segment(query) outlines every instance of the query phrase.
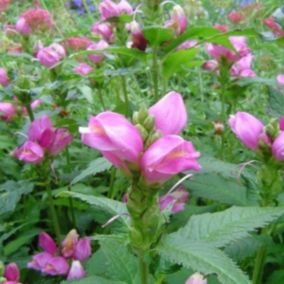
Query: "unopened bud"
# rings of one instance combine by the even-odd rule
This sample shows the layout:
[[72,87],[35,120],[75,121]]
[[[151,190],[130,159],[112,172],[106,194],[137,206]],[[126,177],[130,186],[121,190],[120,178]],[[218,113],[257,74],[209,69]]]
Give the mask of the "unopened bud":
[[274,119],[270,121],[269,124],[266,125],[265,130],[265,131],[268,135],[270,137],[274,140],[278,134],[279,132],[279,127],[278,123],[279,124],[277,120],[275,119]]
[[136,111],[133,113],[132,120],[134,124],[139,124],[139,112]]
[[145,122],[144,121],[148,116],[149,114],[147,108],[143,107],[140,111],[139,109],[138,120],[139,118],[139,123]]
[[154,128],[155,124],[155,120],[154,117],[150,116],[148,116],[144,122],[143,125],[145,128],[146,129],[149,131],[150,131]]
[[217,135],[221,135],[224,131],[224,124],[219,121],[214,121],[216,122],[213,122],[215,133]]
[[137,127],[143,139],[143,140],[147,139],[148,135],[148,133],[146,129],[140,124],[136,124],[135,126]]

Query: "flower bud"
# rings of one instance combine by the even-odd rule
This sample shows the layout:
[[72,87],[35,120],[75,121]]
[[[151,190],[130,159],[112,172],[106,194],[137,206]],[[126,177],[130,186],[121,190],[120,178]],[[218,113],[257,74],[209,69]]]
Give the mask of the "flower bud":
[[103,39],[109,43],[111,43],[113,40],[114,35],[113,32],[111,24],[106,22],[98,22],[94,24],[91,29],[92,32],[99,35],[103,37]]
[[[107,42],[103,40],[98,41],[100,42],[90,44],[87,49],[88,50],[102,50],[108,47],[109,46]],[[97,63],[101,62],[103,60],[104,56],[101,52],[100,54],[96,53],[98,54],[92,54],[88,55],[88,57],[92,62]]]
[[141,137],[142,135],[143,140],[147,139],[149,133],[148,132],[141,124],[136,124],[135,127],[139,130]]
[[277,160],[282,161],[284,160],[284,131],[281,131],[274,141],[272,145],[272,151],[273,155]]
[[59,44],[54,43],[48,47],[43,48],[38,52],[37,57],[37,58],[41,64],[48,68],[52,68],[56,65],[65,57],[66,53],[65,54],[65,49]]
[[10,81],[7,74],[6,70],[4,68],[0,68],[0,85],[2,85],[4,87],[8,86],[10,82]]
[[216,122],[213,122],[215,133],[217,135],[221,135],[224,131],[224,124],[219,121],[214,121]]
[[243,19],[243,18],[240,12],[235,11],[231,11],[228,15],[227,17],[230,22],[236,24],[240,23]]
[[62,246],[62,252],[61,250],[62,255],[66,258],[73,257],[74,254],[76,249],[76,246],[78,242],[79,236],[76,230],[74,229],[69,232],[64,240],[63,239]]
[[54,241],[50,235],[45,232],[41,232],[39,235],[39,246],[46,252],[51,253],[49,254],[54,255],[56,253],[57,249],[56,243]]
[[19,281],[20,277],[20,272],[18,267],[16,263],[9,263],[5,268],[4,276],[7,280],[11,281],[15,281],[15,282]]
[[93,71],[93,68],[89,65],[85,63],[80,63],[80,64],[75,67],[74,67],[73,71],[79,75],[80,75],[84,76],[89,74],[89,73]]
[[76,248],[74,253],[73,258],[80,261],[84,261],[90,257],[91,253],[91,243],[90,238],[86,237],[81,239],[80,239],[76,245]]
[[171,17],[170,20],[164,25],[168,28],[172,28],[177,36],[181,34],[186,30],[187,26],[187,19],[185,13],[183,9],[180,5],[175,5],[171,13]]
[[200,170],[200,166],[197,161],[200,155],[200,153],[196,151],[191,142],[183,140],[184,139],[176,135],[166,135],[155,142],[146,150],[143,156],[141,161],[142,169],[145,180],[149,183],[159,183],[164,182],[173,176],[181,172],[189,170]]
[[0,102],[0,118],[5,121],[9,121],[16,115],[17,111],[16,107],[13,104],[4,102]]
[[146,130],[150,131],[154,128],[155,124],[155,120],[154,117],[150,116],[148,116],[144,122],[143,125],[144,126]]
[[159,100],[156,104],[149,108],[149,113],[154,117],[156,130],[160,131],[163,135],[172,134],[179,134],[185,126],[187,122],[187,114],[185,105],[182,97],[179,93],[172,91]]
[[208,283],[206,279],[204,279],[203,275],[202,275],[199,273],[195,273],[192,275],[187,279],[185,284],[206,284]]
[[86,274],[86,273],[80,261],[72,261],[71,267],[67,277],[67,280],[71,280],[84,278]]

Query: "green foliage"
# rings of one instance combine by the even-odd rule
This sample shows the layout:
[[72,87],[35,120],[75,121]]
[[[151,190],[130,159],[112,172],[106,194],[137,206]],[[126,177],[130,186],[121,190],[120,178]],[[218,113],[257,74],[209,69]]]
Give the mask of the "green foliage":
[[283,90],[279,89],[271,88],[269,90],[269,97],[268,108],[268,112],[275,117],[279,117],[284,114],[283,113],[284,99],[284,94]]
[[87,277],[80,280],[76,280],[70,281],[71,280],[66,281],[62,281],[61,284],[70,284],[68,283],[77,284],[96,284],[94,283],[103,284],[126,284],[126,282],[117,281],[111,280],[97,276],[90,276],[92,277]]

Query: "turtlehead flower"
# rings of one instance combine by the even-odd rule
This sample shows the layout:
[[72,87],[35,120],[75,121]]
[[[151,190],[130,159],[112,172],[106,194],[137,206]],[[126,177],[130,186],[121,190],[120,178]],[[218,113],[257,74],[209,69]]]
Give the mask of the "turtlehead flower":
[[189,196],[189,193],[182,187],[177,188],[174,192],[161,196],[159,200],[160,207],[161,211],[165,210],[166,208],[170,208],[172,214],[173,213],[174,214],[184,210],[185,205],[188,200]]
[[17,110],[15,106],[11,103],[5,102],[0,102],[0,118],[5,121],[9,121],[13,119],[15,116],[17,112]]
[[185,13],[183,9],[180,5],[175,5],[172,10],[170,20],[164,25],[168,28],[172,28],[177,36],[181,34],[186,30],[187,26],[187,19]]
[[141,163],[142,171],[145,179],[149,184],[156,183],[161,183],[166,181],[175,175],[184,171],[193,170],[198,170],[202,169],[197,160],[200,156],[200,153],[196,151],[193,145],[190,141],[186,141],[179,136],[175,135],[166,135],[153,143],[145,152],[142,158]]
[[0,85],[2,85],[4,87],[8,86],[10,83],[10,81],[6,71],[4,68],[0,68]]
[[36,143],[35,143],[31,141],[26,141],[25,143],[14,151],[13,155],[19,159],[20,161],[24,161],[24,162],[33,164],[37,164],[42,162],[44,158],[44,152],[43,148]]
[[130,31],[131,35],[131,41],[129,44],[131,48],[135,48],[139,49],[143,51],[147,48],[147,41],[144,36],[144,35],[138,23],[139,22],[133,21],[127,25],[126,24],[126,28]]
[[277,160],[282,161],[284,160],[284,131],[281,131],[278,135],[274,141],[272,145],[272,151],[273,155]]
[[178,93],[173,91],[170,92],[157,102],[156,104],[149,108],[149,114],[155,118],[155,127],[158,131],[164,135],[171,134],[179,134],[185,126],[187,122],[187,113],[185,105],[182,96]]
[[80,261],[84,261],[90,257],[91,255],[91,245],[90,238],[86,237],[85,238],[79,239],[76,245],[75,251],[73,257],[75,259]]
[[277,83],[280,85],[284,85],[284,74],[279,74],[276,78]]
[[57,247],[55,242],[50,235],[49,235],[45,232],[41,232],[39,236],[39,246],[46,252],[54,256],[57,251]]
[[114,2],[110,0],[103,0],[99,5],[99,10],[101,19],[104,20],[115,17],[117,17],[124,14],[132,15],[133,13],[133,9],[129,3],[125,0],[122,0],[117,4]]
[[41,8],[33,8],[24,12],[19,18],[16,24],[16,27],[17,31],[23,35],[28,35],[32,33],[32,32],[41,31],[47,30],[52,28],[54,24],[52,18],[51,14],[48,11]]
[[250,54],[247,55],[236,62],[234,64],[231,69],[231,75],[235,77],[254,77],[256,76],[255,72],[251,69],[252,62],[253,60],[253,56]]
[[83,76],[87,75],[91,72],[93,71],[93,67],[92,67],[89,65],[85,63],[80,63],[80,64],[75,67],[74,67],[73,71],[77,74]]
[[231,11],[227,16],[228,20],[232,23],[236,24],[240,23],[243,19],[243,17],[241,13],[236,11]]
[[89,38],[85,37],[71,37],[67,39],[62,43],[65,48],[69,50],[76,51],[85,50],[92,42]]
[[114,36],[111,24],[106,22],[97,22],[92,26],[91,31],[96,34],[102,36],[103,39],[109,43],[111,43],[113,40]]
[[82,142],[87,145],[98,150],[114,165],[119,168],[121,168],[128,172],[127,162],[138,166],[140,157],[143,150],[143,142],[138,129],[133,125],[123,116],[117,113],[108,111],[99,114],[99,115],[91,117],[89,121],[88,127],[80,127],[79,131],[81,135]]
[[65,56],[66,55],[64,47],[62,45],[55,43],[54,43],[49,46],[41,49],[40,49],[38,53],[37,54],[37,58],[41,64],[48,68],[52,68],[56,66]]
[[192,275],[187,279],[185,284],[205,284],[209,283],[207,281],[202,274],[198,273],[195,273]]
[[[109,46],[107,42],[103,40],[98,41],[100,42],[90,44],[87,50],[93,50],[97,51],[102,50],[108,47]],[[95,63],[99,63],[103,60],[104,56],[102,53],[98,53],[96,54],[92,54],[88,55],[88,57],[91,61]]]
[[64,257],[71,257],[74,255],[79,238],[79,236],[76,230],[74,229],[70,231],[65,238],[62,243],[62,248],[61,252]]
[[[20,279],[20,272],[18,267],[16,263],[10,263],[5,267],[4,276],[8,282],[9,284],[9,282],[17,284]],[[5,283],[7,283],[6,281]]]
[[71,280],[84,278],[86,275],[86,273],[80,261],[74,260],[76,261],[72,261],[71,267],[67,277],[67,280]]
[[258,148],[260,141],[262,141],[268,144],[269,144],[268,138],[266,134],[265,133],[265,129],[263,123],[259,120],[250,114],[245,112],[238,112],[234,115],[231,115],[229,120],[228,122],[230,127],[235,134],[238,138],[244,145],[250,149],[255,150]]

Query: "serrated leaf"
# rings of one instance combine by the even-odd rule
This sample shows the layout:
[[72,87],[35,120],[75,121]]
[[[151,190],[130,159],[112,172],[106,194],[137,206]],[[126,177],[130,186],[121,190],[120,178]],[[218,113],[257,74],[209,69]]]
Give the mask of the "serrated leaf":
[[77,176],[72,180],[71,184],[73,184],[77,183],[90,176],[104,171],[110,169],[111,165],[112,164],[105,159],[106,158],[101,157],[91,162],[88,167],[84,170]]
[[128,222],[126,217],[128,214],[126,206],[124,203],[104,197],[100,197],[91,195],[83,194],[69,191],[65,191],[58,194],[58,196],[65,196],[75,198],[80,200],[89,204],[93,207],[101,210],[108,213],[112,216],[116,215],[120,215],[119,220],[123,220],[124,223]]
[[219,281],[223,284],[249,284],[251,283],[248,278],[236,265],[232,260],[219,250],[203,242],[189,240],[183,236],[179,234],[178,235],[174,233],[167,236],[161,243],[158,248],[159,254],[165,259],[173,263],[180,264],[184,266],[200,272],[204,274],[216,274]]
[[268,113],[271,115],[278,118],[282,115],[283,115],[284,105],[284,91],[279,89],[271,88],[269,90]]
[[179,72],[180,71],[191,64],[191,62],[196,55],[198,50],[194,48],[189,48],[191,49],[184,50],[180,50],[174,53],[169,54],[164,60],[163,63],[163,75],[168,78],[175,73]]
[[216,247],[223,247],[231,242],[248,236],[250,231],[251,232],[257,228],[263,227],[280,217],[284,212],[284,208],[273,208],[251,207],[233,207],[221,212],[213,213],[208,213],[192,216],[186,226],[180,229],[176,234],[184,236],[186,238],[197,241],[203,241]]
[[193,196],[205,198],[221,202],[222,203],[232,205],[239,205],[246,206],[252,203],[251,202],[248,197],[248,192],[247,188],[240,184],[236,179],[226,178],[222,176],[217,174],[209,173],[204,174],[202,173],[194,176],[191,180],[184,183]]

